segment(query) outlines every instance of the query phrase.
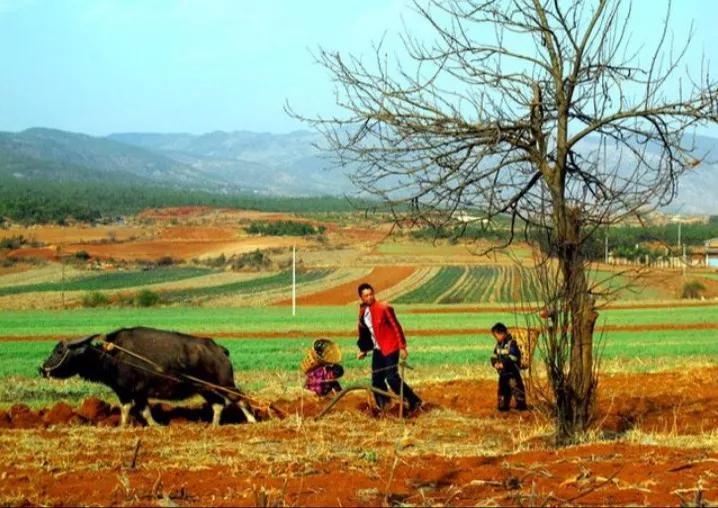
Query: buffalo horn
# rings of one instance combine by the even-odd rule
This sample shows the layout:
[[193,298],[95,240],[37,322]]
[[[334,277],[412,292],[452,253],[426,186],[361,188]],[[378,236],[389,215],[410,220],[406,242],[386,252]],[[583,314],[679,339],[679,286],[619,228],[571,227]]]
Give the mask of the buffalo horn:
[[94,339],[100,335],[98,334],[93,334],[95,335],[88,336],[84,338],[66,342],[66,346],[69,348],[74,348],[82,346],[88,344]]

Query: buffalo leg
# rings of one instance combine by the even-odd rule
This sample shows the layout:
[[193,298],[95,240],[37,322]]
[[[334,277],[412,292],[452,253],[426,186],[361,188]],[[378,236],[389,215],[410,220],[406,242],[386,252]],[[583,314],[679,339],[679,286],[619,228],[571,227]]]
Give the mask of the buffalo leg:
[[242,400],[243,401],[239,401],[238,406],[244,415],[247,420],[248,423],[257,423],[256,419],[252,413],[250,408],[248,407],[246,402]]
[[159,424],[155,421],[153,417],[147,400],[135,400],[135,404],[137,408],[141,408],[141,414],[148,426],[158,426]]
[[225,406],[224,404],[212,404],[213,416],[212,421],[212,425],[215,426],[219,426],[221,418],[222,412],[224,410]]
[[154,419],[151,413],[151,411],[149,405],[145,405],[144,409],[142,411],[142,415],[146,422],[147,422],[148,426],[157,426],[159,425]]
[[130,412],[133,406],[133,402],[121,402],[121,416],[120,427],[125,427],[128,425]]
[[223,397],[216,393],[207,391],[200,393],[200,394],[211,406],[213,412],[212,421],[212,426],[218,426],[220,423],[221,415],[224,408],[229,402]]

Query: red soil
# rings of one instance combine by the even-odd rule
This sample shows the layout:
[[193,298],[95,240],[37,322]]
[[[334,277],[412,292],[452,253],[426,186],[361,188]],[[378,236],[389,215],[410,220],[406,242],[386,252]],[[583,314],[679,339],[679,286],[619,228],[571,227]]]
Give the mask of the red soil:
[[68,245],[62,251],[69,254],[79,251],[84,251],[97,258],[104,259],[117,259],[134,261],[139,260],[155,260],[165,256],[169,256],[175,259],[189,260],[197,257],[208,256],[218,256],[222,254],[229,256],[261,249],[289,247],[294,244],[301,246],[306,245],[308,241],[304,239],[294,239],[287,237],[250,237],[231,239],[220,239],[224,237],[231,238],[234,234],[231,230],[221,234],[219,240],[212,239],[212,230],[204,228],[178,228],[178,232],[173,229],[163,230],[162,235],[169,236],[175,234],[188,236],[194,236],[194,239],[186,238],[147,240],[116,243],[90,244],[81,243]]
[[[93,397],[84,400],[80,406],[75,408],[63,402],[59,402],[48,408],[43,408],[35,411],[23,404],[15,404],[7,411],[0,410],[0,428],[45,428],[60,425],[79,425],[118,426],[120,421],[120,411],[119,407]],[[160,424],[180,424],[192,422],[212,422],[212,409],[208,406],[187,407],[183,406],[174,406],[163,403],[151,404],[152,416]],[[238,408],[230,407],[223,412],[223,424],[231,424],[244,423],[244,419]],[[133,414],[132,425],[141,426],[145,422],[140,415]]]
[[[129,261],[153,260],[166,256],[184,260],[204,256],[218,256],[222,253],[228,256],[260,249],[287,247],[295,244],[303,246],[310,242],[305,238],[273,237],[253,237],[241,236],[242,230],[240,224],[254,220],[274,221],[281,220],[297,220],[293,215],[236,210],[220,210],[203,207],[183,207],[157,210],[148,210],[138,215],[138,219],[155,219],[156,223],[143,226],[34,226],[26,228],[13,228],[4,232],[0,231],[0,238],[19,235],[47,243],[46,247],[22,248],[11,251],[8,255],[16,259],[36,257],[51,260],[57,260],[57,245],[62,245],[64,254],[71,254],[83,250],[94,257],[102,259],[110,258]],[[196,225],[191,222],[204,222],[210,225]],[[184,219],[179,226],[174,219]]]
[[[705,499],[714,502],[718,497],[715,469],[718,452],[705,448],[673,448],[663,445],[642,445],[619,441],[607,441],[554,450],[546,442],[525,443],[523,451],[499,456],[450,456],[428,453],[412,453],[410,447],[394,456],[393,445],[378,450],[376,463],[354,459],[308,462],[292,461],[290,452],[261,461],[243,456],[243,445],[214,451],[219,458],[242,466],[219,465],[206,456],[207,466],[196,470],[182,470],[170,455],[164,467],[143,464],[144,458],[158,453],[151,448],[143,448],[137,469],[128,466],[126,458],[113,467],[98,470],[93,464],[106,458],[80,452],[69,470],[47,467],[44,461],[34,460],[24,463],[5,462],[0,469],[2,492],[26,495],[25,504],[124,504],[145,505],[168,504],[167,498],[178,504],[207,505],[255,505],[259,504],[322,505],[438,504],[451,505],[675,505],[695,499],[694,489],[702,480]],[[718,369],[711,369],[690,384],[691,373],[675,372],[658,374],[606,376],[602,381],[599,405],[602,416],[600,427],[619,433],[638,426],[641,430],[695,435],[718,428],[718,387],[709,381],[718,375]],[[514,430],[546,419],[536,410],[528,414],[512,413],[497,415],[494,410],[495,382],[466,380],[418,386],[418,390],[432,408],[441,407],[487,422],[498,437],[515,434]],[[31,438],[45,440],[48,448],[62,445],[64,433],[60,423],[116,424],[117,410],[96,399],[89,399],[76,411],[61,403],[36,413],[23,406],[14,406],[8,413],[0,412],[0,427],[49,427]],[[225,426],[213,432],[244,442],[286,442],[288,449],[305,446],[305,428],[294,425]],[[178,444],[204,438],[205,427],[176,424],[196,420],[201,409],[179,411],[156,405],[152,412],[172,421],[171,439]],[[366,419],[363,396],[357,394],[342,401],[335,410],[345,414],[342,421]],[[289,411],[315,416],[323,404],[311,398],[280,402]],[[421,431],[430,425],[432,409],[407,424],[407,430],[421,440]],[[150,447],[152,436],[130,431],[112,436],[113,440],[142,438],[144,447]],[[454,434],[447,427],[443,432],[447,444],[472,440],[472,435]],[[346,424],[334,430],[334,446],[341,446]],[[108,443],[108,455],[118,446]]]
[[38,258],[51,261],[59,259],[57,249],[52,247],[23,247],[25,248],[14,249],[8,253],[8,257],[17,259],[26,258]]
[[[437,307],[407,309],[402,312],[410,314],[438,314],[471,313],[477,314],[486,313],[509,312],[518,313],[530,313],[535,312],[535,309],[527,309],[523,308],[519,305],[515,306],[507,305],[483,306],[460,306],[449,305]],[[709,307],[718,306],[715,301],[697,301],[675,302],[670,302],[615,304],[603,306],[602,309],[617,310],[631,310],[650,309],[673,308]]]
[[238,229],[218,227],[180,226],[163,227],[159,232],[159,239],[166,240],[189,240],[212,241],[232,240],[237,238],[238,234]]
[[[387,289],[399,283],[406,278],[413,274],[416,268],[408,266],[376,266],[367,276],[334,287],[311,294],[297,298],[297,305],[341,305],[348,304],[357,300],[357,286],[363,282],[370,282],[377,290],[380,295],[381,289]],[[277,305],[291,305],[291,299],[279,302]]]
[[[279,465],[272,467],[264,462],[243,462],[241,475],[219,465],[191,471],[169,467],[159,471],[148,468],[125,468],[120,471],[100,471],[84,470],[65,475],[58,481],[51,472],[14,465],[7,465],[3,474],[5,488],[12,492],[30,490],[42,493],[43,498],[65,505],[110,504],[176,506],[180,504],[224,506],[285,506],[343,506],[440,505],[468,506],[483,505],[589,505],[632,505],[677,506],[681,500],[673,490],[694,488],[699,477],[710,477],[718,454],[654,446],[602,443],[555,451],[528,451],[500,457],[449,457],[426,455],[398,461],[395,468],[392,460],[383,460],[374,466],[351,465],[340,461]],[[709,484],[704,491],[708,499],[715,499],[718,489]],[[131,494],[122,487],[121,476],[131,488]],[[692,495],[683,492],[683,496],[692,500]],[[187,440],[194,436],[188,432]]]
[[177,259],[189,259],[207,254],[209,252],[217,251],[230,248],[234,242],[228,241],[210,241],[192,240],[184,241],[162,240],[148,240],[142,241],[108,244],[75,244],[65,247],[68,252],[86,251],[93,257],[104,259],[110,258],[128,260],[152,260],[167,256]]
[[13,227],[0,231],[0,239],[22,236],[28,239],[55,245],[80,242],[93,242],[113,240],[114,241],[123,241],[140,236],[149,231],[138,226],[127,226],[123,225],[111,226],[92,226],[86,225],[68,226],[46,225],[34,225],[26,227]]
[[[677,371],[643,374],[604,375],[600,380],[599,399],[599,426],[602,430],[620,433],[636,428],[649,432],[681,434],[703,433],[718,429],[718,387],[713,380],[718,378],[718,368],[702,369],[699,378],[690,373]],[[424,413],[428,413],[437,408],[449,409],[463,415],[484,418],[496,418],[495,405],[496,382],[489,380],[464,380],[424,384],[418,390],[428,403]],[[22,404],[16,404],[5,412],[0,411],[0,426],[16,428],[39,427],[62,423],[116,424],[120,409],[96,398],[87,398],[77,409],[61,402],[49,408],[34,411]],[[211,408],[205,406],[197,407],[172,406],[164,403],[152,405],[153,416],[159,422],[211,421]],[[307,396],[306,398],[274,401],[275,406],[287,414],[298,414],[305,417],[317,416],[328,401]],[[346,396],[339,402],[333,411],[371,413],[363,391]],[[539,412],[530,414],[532,419],[541,412],[540,395],[541,387],[533,386],[529,391],[529,398],[538,401],[536,408]],[[241,416],[230,411],[227,416],[228,423],[242,422]],[[524,415],[511,413],[500,418],[521,419]]]

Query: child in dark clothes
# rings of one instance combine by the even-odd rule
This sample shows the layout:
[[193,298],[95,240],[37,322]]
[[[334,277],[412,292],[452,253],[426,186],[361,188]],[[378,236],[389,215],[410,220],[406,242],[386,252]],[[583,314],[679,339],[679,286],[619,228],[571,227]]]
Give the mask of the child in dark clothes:
[[516,400],[516,410],[526,410],[525,389],[520,371],[521,359],[521,352],[516,342],[511,336],[506,326],[502,323],[496,323],[491,330],[496,342],[491,361],[492,366],[496,369],[499,375],[498,390],[498,411],[509,411],[512,396]]

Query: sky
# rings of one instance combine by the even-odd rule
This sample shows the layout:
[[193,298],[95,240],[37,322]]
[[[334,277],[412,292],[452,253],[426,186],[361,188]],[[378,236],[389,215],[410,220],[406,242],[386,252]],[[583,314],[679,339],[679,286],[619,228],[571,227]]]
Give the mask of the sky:
[[[430,30],[417,22],[406,0],[0,0],[0,130],[15,131],[40,126],[98,135],[116,132],[180,132],[201,133],[219,130],[245,130],[280,133],[305,127],[282,110],[286,100],[301,113],[335,113],[332,80],[311,54],[320,47],[367,57],[372,54],[372,43],[385,35],[392,42],[405,23],[417,36],[429,38]],[[718,0],[674,0],[672,25],[678,38],[695,22],[694,48],[685,63],[698,65],[701,53],[718,63]],[[634,41],[654,41],[658,36],[664,1],[634,0]],[[702,133],[718,136],[718,127]]]

